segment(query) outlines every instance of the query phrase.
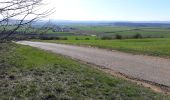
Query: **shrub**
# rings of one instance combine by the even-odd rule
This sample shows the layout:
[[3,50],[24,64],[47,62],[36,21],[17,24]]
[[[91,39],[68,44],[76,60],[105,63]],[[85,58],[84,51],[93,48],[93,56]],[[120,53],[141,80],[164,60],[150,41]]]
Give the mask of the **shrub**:
[[112,40],[113,38],[108,36],[105,36],[101,37],[101,40]]
[[123,38],[122,35],[117,34],[116,36],[115,34],[115,39],[122,39]]
[[132,37],[138,39],[138,38],[142,38],[144,37],[140,34],[136,34]]
[[90,38],[85,38],[85,40],[90,40]]
[[40,37],[41,40],[68,40],[68,38],[66,37]]
[[68,38],[67,37],[64,37],[60,38],[60,40],[68,40]]
[[145,37],[148,38],[152,38],[152,36],[148,35],[150,36]]
[[53,40],[60,40],[60,37],[50,37],[52,41]]
[[76,37],[75,40],[80,40],[80,39]]

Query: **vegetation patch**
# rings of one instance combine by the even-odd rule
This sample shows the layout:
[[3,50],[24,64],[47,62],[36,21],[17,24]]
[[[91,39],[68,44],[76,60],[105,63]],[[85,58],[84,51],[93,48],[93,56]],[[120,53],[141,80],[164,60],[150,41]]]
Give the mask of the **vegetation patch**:
[[[117,50],[130,53],[139,54],[145,54],[155,56],[170,57],[170,38],[157,38],[147,39],[149,38],[143,39],[130,39],[114,40],[110,40],[109,41],[107,37],[103,39],[107,39],[107,40],[98,40],[100,39],[94,40],[87,40],[89,41],[83,40],[78,40],[80,41],[74,40],[63,40],[57,41],[53,40],[47,41],[41,41],[44,42],[61,43],[69,44],[80,45],[90,46],[102,48],[114,50]],[[140,35],[136,35],[136,38],[140,38],[141,37]]]
[[143,87],[131,82],[115,77],[113,77],[101,71],[95,69],[88,65],[82,64],[63,56],[57,55],[33,48],[31,47],[18,45],[11,43],[1,43],[0,46],[0,96],[2,100],[16,99],[19,100],[27,99],[46,100],[70,100],[91,99],[98,100],[96,99],[108,100],[112,100],[116,99],[123,100],[166,100],[170,100],[169,96],[153,92],[149,89]]
[[133,37],[137,34],[139,34],[144,38],[159,38],[170,37],[170,31],[169,27],[142,27],[126,26],[86,26],[80,25],[76,25],[74,26],[70,26],[72,27],[79,30],[79,31],[83,31],[84,33],[84,30],[86,34],[91,35],[92,33],[96,35],[101,37],[105,36],[109,36],[112,37],[118,34],[122,36],[122,38],[135,38]]

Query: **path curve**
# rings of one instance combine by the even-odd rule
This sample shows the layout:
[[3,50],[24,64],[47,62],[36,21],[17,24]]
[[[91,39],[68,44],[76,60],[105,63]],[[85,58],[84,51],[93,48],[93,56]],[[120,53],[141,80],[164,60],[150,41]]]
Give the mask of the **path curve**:
[[136,55],[125,53],[120,52],[116,51],[110,51],[102,49],[92,48],[69,45],[61,44],[49,43],[39,42],[21,41],[17,42],[17,43],[25,45],[27,45],[45,50],[51,51],[51,52],[60,54],[64,55],[90,63],[108,68],[117,72],[123,73],[124,74],[130,77],[136,78],[142,80],[148,81],[156,83],[170,87],[170,59],[166,59],[157,57],[148,56],[140,55]]

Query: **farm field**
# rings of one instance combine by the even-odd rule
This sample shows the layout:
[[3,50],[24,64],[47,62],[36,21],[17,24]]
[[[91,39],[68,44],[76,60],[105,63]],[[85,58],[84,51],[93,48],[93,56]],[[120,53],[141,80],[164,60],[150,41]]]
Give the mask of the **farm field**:
[[[67,29],[67,31],[54,31],[54,29],[56,28],[47,30],[42,28],[31,28],[23,27],[17,30],[17,32],[23,32],[29,34],[37,34],[37,35],[41,34],[47,36],[89,36],[94,35],[98,37],[99,38],[106,36],[110,37],[114,37],[116,35],[121,35],[123,39],[124,38],[132,38],[134,35],[139,34],[144,38],[170,38],[170,28],[168,27],[139,27],[119,26],[121,27],[115,26],[88,26],[74,25],[70,25],[68,26],[57,26],[62,28],[60,29]],[[11,26],[6,29],[11,29],[15,27],[13,27]],[[3,30],[1,26],[0,29],[1,30]]]
[[96,39],[88,40],[56,40],[35,40],[38,41],[46,42],[59,43],[70,44],[79,45],[90,46],[102,48],[108,49],[121,51],[126,52],[137,54],[143,54],[156,56],[169,57],[170,57],[170,38],[152,38],[148,39],[132,39],[114,40],[94,40]]
[[[53,35],[57,34],[63,36],[61,35],[67,36],[71,36],[75,34],[71,32],[64,32],[66,31],[60,32],[56,32],[50,29],[46,30],[48,29],[39,28],[29,27],[21,27],[16,31],[19,32],[26,34],[55,34]],[[15,26],[9,26],[5,28],[7,29],[5,30],[11,30],[17,27]],[[0,27],[0,31],[3,31],[3,28],[5,27],[1,26]]]
[[67,40],[94,40],[101,39],[99,37],[95,36],[80,36],[74,35],[76,36],[61,36],[67,38]]
[[116,99],[132,99],[137,100],[135,99],[141,100],[145,99],[154,100],[169,100],[170,97],[162,94],[156,93],[148,89],[131,82],[125,80],[117,77],[113,77],[88,65],[82,64],[66,57],[60,55],[56,55],[40,50],[31,47],[18,45],[12,43],[6,44],[0,44],[0,55],[1,69],[0,73],[1,77],[0,86],[1,91],[0,94],[1,99],[60,99],[68,99],[66,100],[75,99],[105,99],[109,100]]
[[121,35],[125,38],[131,37],[132,36],[136,34],[140,34],[144,37],[155,37],[153,38],[162,37],[170,37],[170,28],[168,27],[127,27],[123,26],[125,27],[121,26],[123,27],[113,26],[71,26],[74,28],[80,30],[78,31],[83,31],[85,33],[89,35],[92,34],[94,34],[98,36],[113,36],[117,34]]

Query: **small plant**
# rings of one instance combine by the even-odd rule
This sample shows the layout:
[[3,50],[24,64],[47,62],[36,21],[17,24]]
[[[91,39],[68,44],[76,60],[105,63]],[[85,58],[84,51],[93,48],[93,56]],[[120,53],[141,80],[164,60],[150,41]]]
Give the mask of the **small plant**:
[[144,37],[140,34],[136,34],[132,37],[138,39],[140,38],[142,38]]
[[85,40],[90,40],[90,38],[85,38]]
[[117,34],[116,36],[115,34],[115,39],[122,39],[123,38],[122,35]]
[[80,39],[76,37],[75,40],[80,40]]
[[68,38],[67,37],[64,37],[60,38],[60,40],[68,40]]
[[39,39],[44,40],[68,40],[68,38],[66,37],[42,37]]
[[150,35],[145,38],[152,38],[152,36]]
[[101,37],[101,40],[112,40],[113,38],[108,36],[105,36]]

